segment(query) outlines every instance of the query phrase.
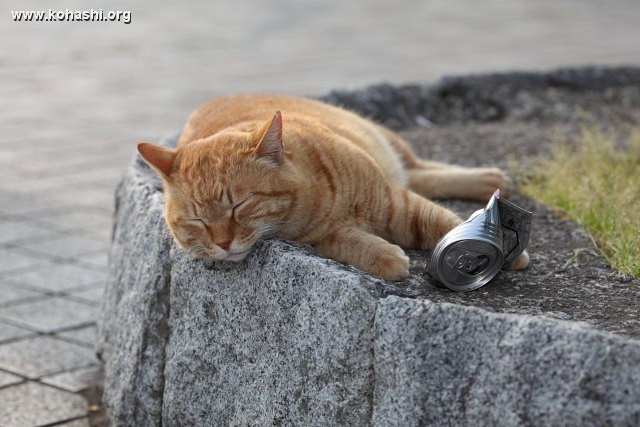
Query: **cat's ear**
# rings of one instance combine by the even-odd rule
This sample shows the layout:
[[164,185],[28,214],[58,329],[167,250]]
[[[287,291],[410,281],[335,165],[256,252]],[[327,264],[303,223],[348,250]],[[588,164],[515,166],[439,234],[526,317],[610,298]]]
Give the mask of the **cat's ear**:
[[146,162],[164,178],[168,180],[176,155],[176,151],[172,149],[150,143],[143,142],[138,144],[137,147],[139,153]]
[[282,162],[283,154],[282,127],[282,115],[279,109],[277,110],[272,119],[265,124],[258,133],[260,141],[256,149],[256,154],[258,158],[267,160],[272,163],[278,165]]

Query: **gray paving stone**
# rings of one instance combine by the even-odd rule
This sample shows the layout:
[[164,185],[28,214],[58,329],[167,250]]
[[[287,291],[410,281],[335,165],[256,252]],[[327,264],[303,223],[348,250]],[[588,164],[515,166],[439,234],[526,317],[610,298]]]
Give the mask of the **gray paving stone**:
[[108,265],[108,253],[105,249],[105,251],[97,252],[92,254],[82,255],[77,258],[80,262],[90,264],[88,265],[100,267],[106,269]]
[[[3,210],[2,207],[3,207],[1,203],[0,204],[0,219],[4,221],[5,220],[9,220],[9,219],[11,216],[8,212],[7,210]],[[1,201],[2,195],[0,195],[0,203]]]
[[[45,138],[29,132],[23,134],[20,138],[7,140],[2,139],[3,137],[0,130],[0,158],[3,162],[3,164],[11,163],[15,164],[18,163],[18,155],[22,153],[28,153],[36,150],[41,151],[50,150],[55,143],[61,141],[55,141],[50,138]],[[16,175],[15,169],[10,175],[9,176]]]
[[22,125],[18,128],[9,126],[0,128],[0,150],[8,150],[16,152],[42,151],[47,150],[53,151],[57,150],[62,151],[70,149],[79,149],[93,145],[103,145],[105,141],[117,141],[122,135],[117,133],[107,132],[100,138],[96,138],[95,127],[85,124],[76,123],[74,127],[64,126],[67,122],[63,122],[61,117],[56,117],[49,121],[42,119],[37,127],[32,123],[26,123],[26,127]]
[[87,402],[82,396],[53,388],[48,386],[33,382],[28,382],[14,386],[0,389],[0,419],[3,426],[20,427],[31,427],[37,425],[50,424],[85,415],[87,410]]
[[[98,156],[93,155],[89,153],[82,153],[75,150],[54,150],[53,154],[50,150],[33,150],[27,153],[18,153],[4,158],[0,158],[0,165],[13,164],[18,164],[21,171],[28,173],[44,173],[59,170],[75,169],[81,166],[92,164],[98,166],[105,161],[109,161],[109,157],[121,158],[122,154],[117,152],[108,154],[103,154],[104,160],[100,161]],[[52,156],[57,156],[56,160],[52,162]],[[54,151],[63,151],[59,153]]]
[[[57,157],[74,156],[77,149],[83,145],[82,137],[75,132],[67,132],[63,135],[48,135],[44,136],[37,133],[25,133],[23,139],[11,141],[0,141],[0,148],[3,152],[0,155],[0,161],[15,164],[34,162],[43,162],[49,159],[49,165],[56,164],[51,159]],[[33,174],[24,174],[30,176]]]
[[[56,122],[53,120],[47,120],[47,118],[41,118],[36,122],[32,121],[21,123],[17,122],[2,126],[0,130],[0,149],[8,150],[27,151],[35,149],[45,149],[60,144],[65,144],[70,131],[68,128],[60,127],[54,128],[52,125]],[[32,148],[31,141],[35,141]],[[73,131],[78,132],[75,128]]]
[[0,148],[4,148],[4,144],[16,145],[16,142],[23,141],[31,136],[30,132],[25,132],[25,130],[19,127],[3,124],[0,128]]
[[5,371],[0,370],[0,388],[19,383],[23,381],[23,378]]
[[0,319],[4,319],[14,324],[40,332],[49,333],[90,323],[94,321],[97,317],[97,307],[95,306],[58,297],[50,297],[38,301],[0,308]]
[[95,345],[97,333],[97,329],[95,325],[90,326],[67,331],[61,332],[55,335],[57,336],[73,340],[81,344],[87,345],[92,348]]
[[35,334],[28,330],[11,325],[4,322],[0,321],[0,343],[4,342],[8,340],[12,340],[29,336]]
[[[106,166],[98,169],[82,171],[78,171],[65,175],[78,184],[87,183],[102,183],[114,189],[120,181],[126,169],[128,162],[124,162],[120,164],[110,163],[104,165]],[[116,148],[122,151],[123,154],[133,149],[133,145],[129,140],[129,142],[120,146],[112,143],[106,143],[103,145],[113,151]]]
[[[21,221],[28,219],[25,215],[37,215],[37,213],[46,212],[73,204],[71,200],[59,199],[61,200],[49,199],[42,199],[30,197],[24,197],[23,193],[2,191],[0,194],[0,204],[3,214],[3,218],[14,219],[12,220]],[[39,227],[46,231],[51,229],[51,227]]]
[[[73,148],[73,155],[84,161],[76,163],[77,167],[69,168],[58,169],[64,174],[65,178],[75,182],[78,186],[85,187],[108,180],[114,169],[122,169],[116,167],[126,165],[131,158],[130,150],[135,147],[135,143],[130,140],[126,144],[121,141],[102,139],[92,144],[83,145]],[[111,182],[112,185],[117,185],[117,179]],[[86,175],[86,179],[81,178]]]
[[71,299],[76,299],[81,302],[85,302],[93,304],[98,304],[102,301],[102,297],[104,292],[104,286],[100,286],[96,287],[74,292],[69,294],[68,297]]
[[79,345],[60,340],[47,336],[39,336],[0,345],[0,368],[22,375],[31,379],[36,379],[41,377],[84,367],[97,363],[97,360],[92,350]]
[[[44,222],[39,226],[46,231],[63,231],[74,230],[81,227],[77,225],[60,224],[52,222],[47,222],[47,217],[54,211],[76,211],[90,209],[113,209],[113,200],[108,196],[113,193],[115,185],[109,185],[105,182],[82,183],[71,183],[68,187],[73,187],[73,191],[37,190],[26,190],[12,191],[8,194],[15,200],[19,200],[9,212],[13,212],[13,216],[8,217],[19,221],[27,219],[33,219]],[[109,198],[110,202],[107,206],[103,202]],[[0,188],[0,193],[5,192]]]
[[84,268],[69,264],[55,264],[46,268],[12,275],[9,279],[13,282],[18,282],[38,290],[58,292],[103,283],[106,279],[106,275],[102,272]]
[[[12,191],[19,190],[19,191],[33,194],[60,193],[68,191],[69,187],[77,183],[65,175],[49,176],[33,176],[30,174],[13,173],[5,176],[0,181],[0,191]],[[10,153],[0,148],[0,158]],[[24,153],[31,156],[33,149]]]
[[41,239],[43,236],[50,237],[51,233],[39,228],[37,228],[21,222],[11,221],[0,221],[0,245],[30,238],[36,238]]
[[[114,209],[114,198],[115,186],[112,188],[79,188],[71,192],[58,195],[50,202],[56,205],[68,206],[77,208],[79,206],[85,208],[96,208],[110,211]],[[92,230],[99,225],[94,224],[83,229]],[[110,228],[110,221],[105,221],[102,225]]]
[[[108,227],[103,227],[92,229],[86,233],[87,236],[93,236],[93,238],[100,240],[100,239],[110,245],[111,241],[112,233],[112,227],[110,226]],[[115,189],[114,192],[115,194]]]
[[64,237],[42,241],[34,239],[30,242],[18,244],[19,247],[39,252],[43,252],[53,256],[71,258],[82,255],[93,254],[99,251],[106,252],[108,245],[106,242],[92,238],[72,235]]
[[14,250],[0,248],[0,275],[5,274],[41,264],[47,262],[35,257],[29,256],[19,253]]
[[0,279],[0,307],[17,302],[21,301],[41,298],[45,297],[43,293],[22,287],[18,284],[13,285],[5,279],[4,280]]
[[59,230],[88,229],[89,230],[102,227],[109,227],[111,224],[111,213],[77,211],[78,212],[72,212],[53,215],[41,219],[41,223],[55,227]]
[[57,424],[58,427],[90,427],[90,422],[88,417],[84,417],[82,418],[60,424]]
[[95,365],[41,378],[41,382],[58,387],[71,392],[76,393],[83,391],[94,385],[97,380],[98,374],[100,369],[98,365]]

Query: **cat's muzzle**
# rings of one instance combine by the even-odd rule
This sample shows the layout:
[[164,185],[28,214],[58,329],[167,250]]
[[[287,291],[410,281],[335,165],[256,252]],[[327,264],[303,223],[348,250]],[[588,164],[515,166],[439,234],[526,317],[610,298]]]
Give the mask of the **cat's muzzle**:
[[477,289],[486,284],[505,266],[513,262],[526,248],[530,236],[532,213],[500,197],[499,190],[496,190],[486,207],[473,213],[467,220],[442,237],[435,247],[426,271],[436,285],[463,292]]

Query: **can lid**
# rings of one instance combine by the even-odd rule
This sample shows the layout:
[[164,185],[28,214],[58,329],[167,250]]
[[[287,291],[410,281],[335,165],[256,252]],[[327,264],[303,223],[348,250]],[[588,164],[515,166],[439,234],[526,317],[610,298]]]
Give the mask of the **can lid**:
[[501,248],[494,243],[484,240],[465,239],[467,240],[455,240],[443,245],[435,250],[429,268],[431,276],[450,289],[457,291],[470,291],[478,288],[489,282],[500,270],[504,262]]

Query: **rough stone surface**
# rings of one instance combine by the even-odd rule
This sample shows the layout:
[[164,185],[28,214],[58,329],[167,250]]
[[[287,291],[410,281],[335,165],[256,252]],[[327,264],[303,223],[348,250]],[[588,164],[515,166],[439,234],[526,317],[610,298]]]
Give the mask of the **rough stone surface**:
[[115,224],[124,224],[115,227],[110,255],[111,261],[102,307],[102,320],[99,324],[100,341],[96,350],[104,362],[105,377],[104,390],[104,405],[114,425],[159,425],[162,413],[162,398],[164,387],[164,358],[168,329],[169,303],[168,296],[171,264],[169,260],[170,238],[167,233],[162,215],[162,197],[157,182],[151,179],[151,175],[137,164],[126,179],[118,188],[116,196]]
[[[515,201],[538,210],[531,244],[533,265],[527,272],[502,273],[479,292],[457,294],[430,286],[422,275],[428,254],[412,252],[411,276],[405,283],[393,285],[316,255],[309,247],[277,240],[261,241],[243,263],[213,263],[191,260],[172,243],[162,219],[161,186],[151,170],[136,158],[119,188],[108,282],[103,302],[98,349],[105,367],[105,408],[113,425],[210,425],[218,423],[241,425],[447,425],[483,423],[509,425],[632,425],[640,422],[640,354],[638,314],[633,305],[640,298],[638,280],[614,273],[599,255],[586,252],[588,238],[580,228],[516,194]],[[599,125],[621,127],[640,123],[640,70],[630,68],[571,70],[547,74],[524,74],[448,79],[434,87],[376,87],[356,93],[332,93],[325,99],[352,107],[401,130],[423,156],[465,164],[503,164],[513,146],[518,159],[543,152],[552,144],[551,132],[575,133],[581,108],[599,119]],[[453,202],[449,205],[464,215],[478,207],[472,203]],[[423,143],[433,137],[447,139],[447,145]],[[176,135],[162,141],[166,146],[175,143]],[[417,123],[430,129],[407,128]]]
[[277,422],[303,426],[313,420],[322,425],[362,425],[371,415],[371,393],[374,379],[372,346],[373,324],[377,299],[370,292],[375,281],[313,255],[309,250],[279,241],[263,242],[247,261],[236,265],[209,265],[187,259],[182,251],[174,250],[172,259],[170,335],[166,356],[163,420],[166,425],[271,425]]
[[478,308],[403,299],[393,296],[381,301],[376,314],[374,347],[376,382],[372,423],[378,425],[422,426],[427,425],[478,425],[480,421],[484,425],[638,425],[640,421],[640,342],[608,334],[598,333],[582,324],[541,318],[490,313]]

